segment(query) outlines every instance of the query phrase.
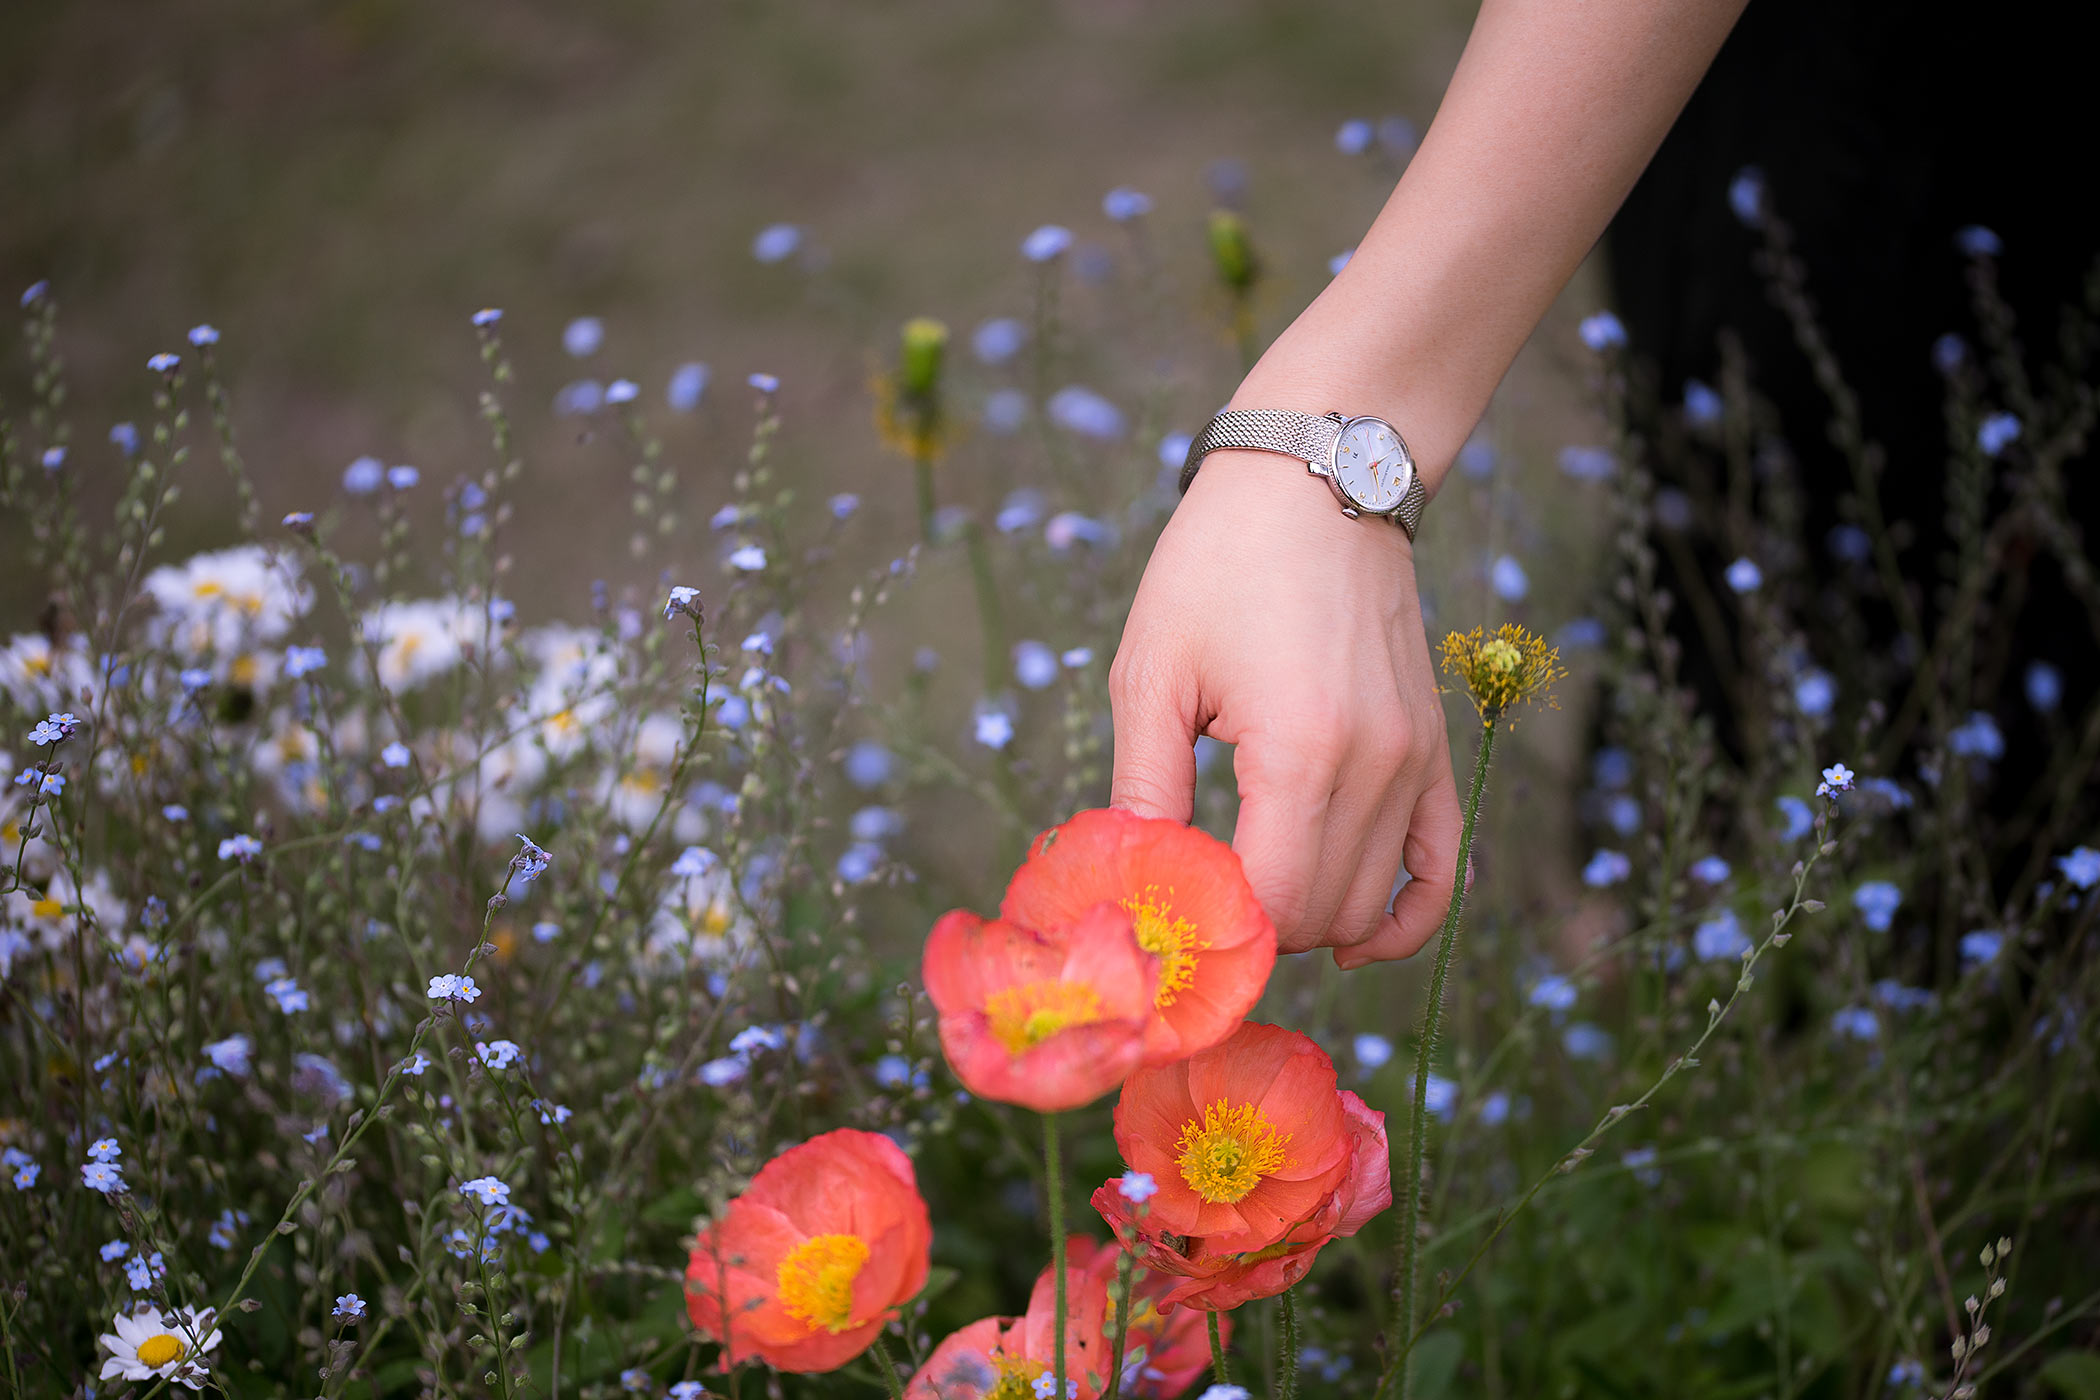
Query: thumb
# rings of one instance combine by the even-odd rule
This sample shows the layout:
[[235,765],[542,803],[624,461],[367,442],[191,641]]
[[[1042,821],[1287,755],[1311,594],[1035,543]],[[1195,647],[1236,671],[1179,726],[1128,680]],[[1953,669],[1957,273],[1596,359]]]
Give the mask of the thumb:
[[1110,694],[1114,744],[1110,805],[1144,815],[1187,823],[1192,818],[1195,778],[1194,745],[1196,734],[1194,687],[1173,674],[1130,665],[1127,655],[1119,655],[1111,677]]

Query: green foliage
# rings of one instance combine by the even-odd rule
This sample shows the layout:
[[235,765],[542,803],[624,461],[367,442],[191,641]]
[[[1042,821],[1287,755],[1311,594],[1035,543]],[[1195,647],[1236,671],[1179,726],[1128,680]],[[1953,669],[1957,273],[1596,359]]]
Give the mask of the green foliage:
[[[892,1353],[916,1365],[947,1330],[1019,1307],[1048,1253],[1046,1189],[1024,1115],[967,1099],[941,1064],[915,969],[919,938],[956,903],[986,908],[1035,830],[1104,799],[1111,740],[1104,674],[1169,492],[1151,442],[1216,402],[1222,384],[1153,383],[1133,374],[1133,414],[1042,414],[1076,364],[1140,363],[1177,340],[1245,336],[1237,301],[1220,327],[1187,311],[1220,271],[1192,222],[1177,274],[1130,273],[1145,293],[1106,327],[1061,320],[1060,261],[1043,267],[1029,346],[1013,366],[939,362],[947,411],[1028,385],[1036,418],[967,442],[919,480],[940,494],[917,528],[821,500],[813,465],[778,450],[783,395],[761,389],[709,568],[691,497],[637,399],[589,419],[632,455],[633,553],[575,623],[525,621],[506,603],[507,526],[536,505],[507,407],[513,375],[496,323],[479,325],[489,462],[388,480],[375,463],[356,491],[268,527],[206,339],[155,375],[155,416],[112,491],[83,492],[48,291],[27,300],[28,405],[0,435],[4,503],[51,608],[0,655],[0,1361],[10,1394],[73,1395],[101,1369],[103,1331],[138,1304],[218,1310],[209,1383],[236,1395],[661,1394],[674,1381],[792,1396],[875,1394],[871,1360],[825,1378],[715,1371],[716,1348],[688,1323],[681,1284],[687,1243],[779,1148],[840,1124],[894,1133],[934,1210],[936,1266],[893,1330]],[[2082,544],[2046,515],[2088,411],[2082,360],[2031,388],[1990,341],[1950,385],[1950,455],[2004,509],[1959,513],[1939,589],[1960,606],[1926,610],[1884,525],[1873,560],[1831,581],[1805,563],[1786,454],[1759,436],[1760,403],[1739,364],[1702,422],[1665,414],[1617,352],[1593,362],[1605,422],[1614,549],[1595,596],[1507,599],[1577,674],[1561,688],[1603,741],[1593,783],[1569,723],[1527,719],[1498,760],[1479,835],[1482,868],[1426,1095],[1436,1121],[1404,1144],[1413,1050],[1401,1033],[1424,970],[1286,968],[1262,1014],[1307,1030],[1395,1126],[1396,1161],[1425,1161],[1420,1325],[1389,1336],[1396,1211],[1324,1255],[1297,1299],[1301,1351],[1269,1302],[1241,1310],[1235,1372],[1258,1391],[1365,1396],[1395,1348],[1412,1343],[1412,1394],[1633,1396],[2090,1393],[2095,1118],[2091,713],[1996,717],[2050,744],[2049,780],[2017,821],[1994,816],[1995,758],[1956,736],[1999,660],[1984,632],[2018,630],[2020,569],[2080,574]],[[1762,562],[1756,586],[1703,604],[1728,609],[1734,682],[1701,710],[1658,582],[1656,462],[1680,462],[1728,487],[1693,508],[1730,553]],[[1518,460],[1479,489],[1454,478],[1425,532],[1424,579],[1439,616],[1472,623],[1490,544],[1580,518],[1575,492]],[[227,550],[171,562],[163,544],[182,482],[214,457],[243,504]],[[1104,1106],[1065,1123],[1066,1199],[1120,1171]],[[1198,815],[1229,829],[1230,757],[1205,749]],[[1879,522],[1872,454],[1862,432],[1835,434],[1856,456],[1858,518]],[[2014,405],[2020,444],[1987,453],[1978,426]],[[101,1138],[126,1189],[84,1183]],[[1573,824],[1607,843],[1578,879]],[[1879,643],[1847,619],[1898,619]],[[1833,704],[1801,684],[1813,671],[1835,687]]]

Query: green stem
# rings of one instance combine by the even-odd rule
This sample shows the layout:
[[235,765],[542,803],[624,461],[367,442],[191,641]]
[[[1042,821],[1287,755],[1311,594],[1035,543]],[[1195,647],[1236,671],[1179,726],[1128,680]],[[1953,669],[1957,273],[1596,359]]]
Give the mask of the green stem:
[[1103,1400],[1118,1400],[1125,1360],[1131,1295],[1135,1285],[1135,1270],[1133,1257],[1119,1236],[1118,1244],[1122,1251],[1118,1261],[1113,1342],[1109,1377]]
[[966,548],[971,569],[983,645],[983,667],[984,687],[987,699],[996,695],[1006,687],[1007,646],[1004,619],[989,551],[982,526],[973,520],[966,530]]
[[[989,549],[982,525],[973,520],[966,528],[965,541],[980,624],[982,651],[982,680],[985,702],[990,703],[1007,689],[1008,648],[1005,623]],[[1011,742],[993,754],[994,782],[1002,804],[1009,813],[1019,814],[1023,798],[1014,767]],[[1019,865],[1030,831],[1023,819],[1008,822],[1001,831],[1001,859],[1005,866]]]
[[903,1400],[903,1383],[882,1336],[879,1331],[874,1340],[872,1349],[882,1371],[891,1400]]
[[1221,1337],[1219,1314],[1214,1310],[1206,1312],[1208,1337],[1212,1360],[1214,1382],[1221,1385],[1230,1384],[1230,1372]]
[[1438,947],[1417,1052],[1413,1103],[1410,1113],[1409,1154],[1396,1283],[1396,1308],[1392,1334],[1396,1344],[1379,1388],[1382,1394],[1392,1382],[1394,1369],[1399,1368],[1400,1396],[1405,1400],[1411,1390],[1414,1323],[1416,1307],[1423,1186],[1422,1169],[1427,1128],[1428,1077],[1441,1024],[1445,987],[1458,932],[1478,812],[1497,730],[1492,720],[1484,725],[1463,818],[1460,843],[1449,904],[1439,934]]
[[1043,1116],[1047,1204],[1052,1247],[1055,1303],[1054,1318],[1054,1395],[1062,1400],[1067,1394],[1067,1368],[1066,1345],[1067,1303],[1066,1252],[1062,1169],[1057,1116],[1046,1112]]
[[921,452],[913,456],[919,518],[923,542],[930,547],[934,544],[936,508],[932,458]]
[[1282,1355],[1278,1369],[1277,1400],[1297,1400],[1298,1388],[1298,1363],[1303,1344],[1302,1328],[1297,1309],[1293,1290],[1287,1288],[1279,1297],[1283,1338]]

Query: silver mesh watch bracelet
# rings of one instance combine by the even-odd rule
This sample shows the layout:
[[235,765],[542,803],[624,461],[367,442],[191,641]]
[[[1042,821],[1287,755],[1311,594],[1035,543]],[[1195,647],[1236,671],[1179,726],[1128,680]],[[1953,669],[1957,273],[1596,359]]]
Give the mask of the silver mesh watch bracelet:
[[1373,416],[1346,417],[1338,412],[1322,416],[1278,410],[1226,410],[1217,414],[1191,444],[1180,478],[1180,491],[1186,493],[1207,453],[1223,449],[1247,449],[1287,455],[1305,462],[1310,473],[1326,480],[1348,517],[1374,516],[1392,519],[1413,541],[1427,500],[1426,489],[1406,444],[1393,425]]

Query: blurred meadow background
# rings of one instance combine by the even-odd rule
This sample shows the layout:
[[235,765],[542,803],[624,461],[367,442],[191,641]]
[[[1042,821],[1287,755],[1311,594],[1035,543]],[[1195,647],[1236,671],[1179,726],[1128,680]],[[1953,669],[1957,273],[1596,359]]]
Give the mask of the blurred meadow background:
[[[1344,157],[1329,140],[1345,119],[1425,124],[1464,39],[1467,5],[799,4],[416,5],[379,2],[334,5],[23,6],[10,15],[0,136],[0,267],[15,283],[50,278],[67,309],[66,350],[79,403],[114,421],[143,415],[142,357],[201,319],[223,330],[226,372],[242,391],[241,438],[269,508],[305,505],[362,454],[445,470],[481,442],[471,407],[480,372],[464,317],[484,304],[507,310],[522,400],[546,406],[567,382],[631,377],[656,405],[680,363],[706,363],[713,379],[699,412],[665,422],[666,450],[690,461],[688,510],[711,511],[744,432],[744,375],[777,373],[793,395],[783,442],[893,525],[911,520],[908,483],[865,431],[872,368],[908,315],[938,315],[964,335],[984,318],[1029,314],[1034,284],[1018,242],[1039,223],[1067,224],[1079,235],[1074,315],[1127,302],[1134,274],[1104,265],[1125,235],[1100,213],[1108,189],[1131,186],[1153,197],[1156,316],[1201,303],[1203,218],[1221,198],[1249,214],[1269,270],[1257,309],[1265,340],[1309,298],[1381,203],[1407,146]],[[600,508],[629,465],[585,426],[541,413],[522,423],[536,508],[519,526],[520,603],[542,611],[604,573],[630,533],[624,514]],[[1232,347],[1218,343],[1116,347],[1168,359],[1143,367],[1176,394],[1152,427],[1187,426],[1231,385]],[[225,498],[201,484],[172,525],[178,539],[210,540]],[[1086,345],[1066,376],[1108,389],[1133,367]],[[561,329],[578,316],[602,320],[604,347],[581,363],[562,353]],[[801,243],[774,264],[753,258],[757,235],[781,223],[800,230]],[[1566,405],[1547,372],[1530,375],[1531,393]]]
[[[963,1090],[936,1045],[919,950],[943,909],[991,910],[1027,838],[1107,798],[1107,665],[1185,446],[1260,347],[1324,284],[1402,172],[1464,42],[1467,4],[1215,3],[175,4],[18,4],[0,22],[0,285],[21,292],[25,333],[0,354],[0,718],[0,1380],[31,1396],[99,1395],[180,1308],[199,1382],[235,1395],[857,1396],[889,1388],[868,1354],[808,1378],[722,1355],[686,1314],[686,1254],[784,1147],[842,1127],[883,1134],[909,1154],[932,1215],[931,1274],[884,1335],[913,1375],[954,1330],[1028,1306],[1055,1216],[1103,1240],[1085,1194],[1124,1169],[1105,1104],[1065,1114],[1066,1190],[1050,1193],[1028,1116]],[[1261,1396],[1419,1396],[2100,1397],[2094,818],[2100,709],[2045,660],[2095,640],[2022,630],[2023,579],[2047,566],[2096,620],[2100,585],[2054,491],[2091,425],[2098,293],[2072,308],[2032,383],[1995,300],[1993,240],[1964,239],[1977,316],[1931,353],[1947,388],[1949,557],[1907,555],[1860,469],[1828,541],[1802,523],[1797,459],[1741,355],[1718,345],[1712,383],[1656,384],[1592,259],[1532,338],[1433,508],[1418,556],[1430,636],[1511,622],[1558,646],[1571,674],[1499,740],[1442,1040],[1413,1074],[1429,959],[1342,975],[1323,957],[1282,960],[1254,1016],[1304,1032],[1426,1182],[1419,1308],[1398,1327],[1399,1211],[1334,1241],[1286,1306],[1263,1296],[1232,1315],[1235,1378]],[[1815,344],[1777,194],[1720,188],[1797,338]],[[1732,655],[1725,686],[1688,681],[1658,554],[1703,577],[1690,605]],[[935,425],[914,440],[901,333],[919,316],[946,324]],[[1185,1373],[1132,1376],[1122,1395],[1169,1400],[1207,1383],[1198,1315],[1180,1309]],[[1229,753],[1202,744],[1197,824],[1229,837],[1236,803]],[[1993,787],[2007,739],[2048,759],[2030,794]],[[1462,775],[1482,726],[1455,675],[1446,708]],[[914,454],[927,458],[939,509],[923,529]],[[1046,1395],[1015,1370],[994,1400]]]
[[[1464,45],[1469,5],[778,5],[435,8],[379,3],[299,9],[211,6],[139,16],[61,5],[24,13],[9,65],[2,161],[13,214],[0,231],[0,266],[21,285],[48,278],[59,301],[85,498],[114,501],[123,458],[103,430],[149,413],[142,359],[210,322],[264,516],[326,506],[349,463],[367,456],[456,482],[482,466],[486,433],[473,405],[484,374],[466,318],[483,305],[503,308],[527,494],[509,528],[507,595],[529,620],[575,613],[595,583],[647,594],[665,574],[711,567],[733,545],[704,524],[726,499],[750,431],[749,373],[773,373],[786,386],[779,444],[806,492],[854,491],[883,537],[908,535],[916,518],[910,471],[874,432],[877,378],[904,319],[930,314],[953,327],[951,432],[940,499],[990,515],[1016,485],[1039,487],[1059,469],[1039,435],[1050,393],[1073,383],[1109,395],[1125,419],[1088,453],[1126,487],[1165,471],[1154,448],[1199,426],[1236,384],[1243,348],[1206,251],[1206,217],[1218,207],[1246,215],[1263,267],[1249,307],[1258,348],[1315,295],[1391,190]],[[1474,530],[1426,541],[1428,603],[1467,625],[1500,617],[1493,563],[1522,557],[1517,579],[1590,576],[1603,513],[1554,468],[1560,446],[1603,435],[1575,323],[1601,301],[1600,272],[1586,267],[1513,372],[1479,441],[1502,469],[1452,491],[1440,514],[1471,510]],[[669,504],[679,526],[635,560],[631,443],[594,409],[618,379],[633,381],[678,480]],[[970,350],[984,322],[1036,323],[1040,280],[1020,241],[1046,222],[1077,236],[1055,313],[1084,331],[995,366]],[[204,549],[232,539],[232,485],[200,473],[164,522],[172,548]],[[901,602],[910,638],[941,617],[967,572],[951,560],[934,585]],[[0,591],[10,621],[26,628],[47,603],[30,574],[9,570]],[[1113,188],[1141,190],[1157,207],[1138,230],[1117,225],[1102,208]],[[1579,860],[1573,849],[1518,876],[1565,893]],[[349,552],[377,542],[378,525],[353,510],[336,522]],[[1538,737],[1573,772],[1572,725],[1552,717]],[[430,528],[443,510],[435,495],[403,505],[408,520]],[[1555,848],[1565,810],[1527,808]],[[870,659],[900,675],[915,647],[900,644]]]

